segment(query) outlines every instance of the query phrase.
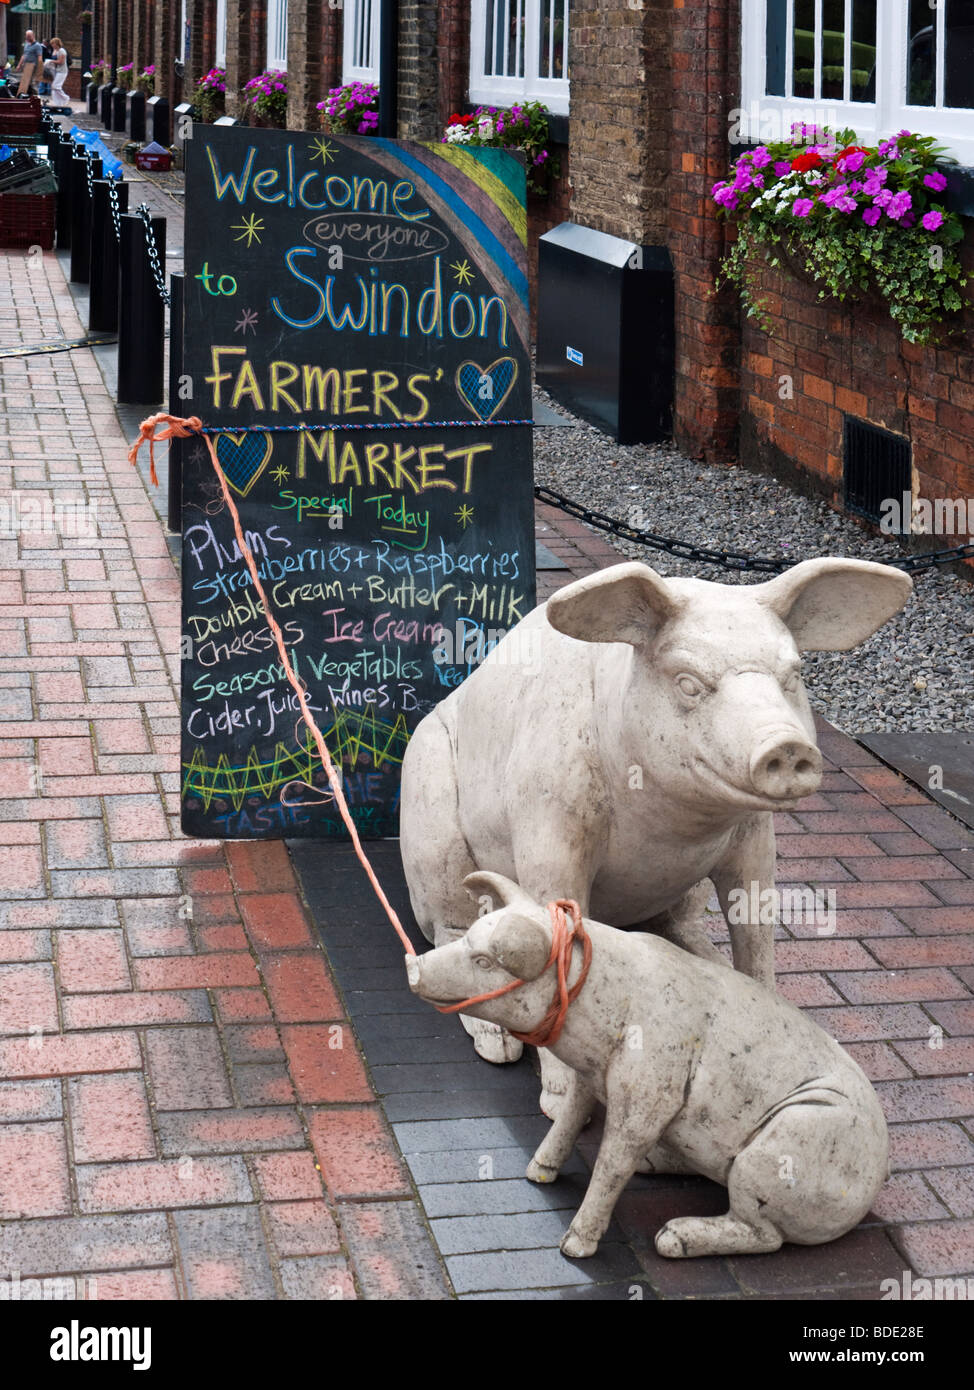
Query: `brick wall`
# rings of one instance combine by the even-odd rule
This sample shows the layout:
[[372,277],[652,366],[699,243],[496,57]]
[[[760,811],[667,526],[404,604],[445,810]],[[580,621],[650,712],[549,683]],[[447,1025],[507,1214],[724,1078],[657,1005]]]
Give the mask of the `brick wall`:
[[438,72],[439,68],[438,35],[439,12],[435,0],[401,0],[399,11],[400,29],[398,80],[399,137],[420,140],[436,139],[443,129],[439,116]]
[[316,105],[329,88],[338,85],[341,63],[341,22],[342,10],[324,0],[290,0],[288,32],[288,129],[318,129],[320,120]]
[[[963,346],[939,350],[906,344],[880,304],[865,300],[848,307],[820,304],[814,286],[792,275],[765,270],[759,282],[773,312],[770,336],[750,324],[744,331],[741,382],[741,454],[750,463],[791,480],[841,506],[843,417],[847,413],[906,437],[912,445],[915,497],[974,497],[974,356],[970,349],[974,312],[965,315]],[[974,270],[974,249],[967,252],[968,267]]]

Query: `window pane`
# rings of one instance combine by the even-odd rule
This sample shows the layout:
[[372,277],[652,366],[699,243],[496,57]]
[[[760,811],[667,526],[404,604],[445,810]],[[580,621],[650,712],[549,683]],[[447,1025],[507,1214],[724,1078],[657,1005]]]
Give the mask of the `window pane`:
[[877,0],[853,0],[851,96],[851,101],[876,103],[876,52]]
[[564,55],[567,47],[565,43],[567,23],[567,0],[541,0],[541,16],[538,61],[538,73],[541,78],[560,79],[566,76],[564,69]]
[[910,0],[909,10],[907,104],[918,106],[934,106],[936,97],[936,25],[939,9],[930,9],[929,0]]
[[949,107],[974,108],[974,0],[948,0],[946,12],[945,105]]
[[794,0],[793,75],[793,96],[803,98],[814,98],[815,40],[815,0]]
[[767,0],[766,25],[766,94],[770,96],[785,96],[787,24],[787,0]]
[[844,83],[845,69],[845,0],[823,0],[822,71],[822,98],[843,101],[845,93]]

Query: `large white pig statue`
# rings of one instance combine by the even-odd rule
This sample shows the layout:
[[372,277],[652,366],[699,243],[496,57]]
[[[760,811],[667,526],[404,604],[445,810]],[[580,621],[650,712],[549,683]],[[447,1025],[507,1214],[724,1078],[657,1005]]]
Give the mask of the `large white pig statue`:
[[[408,746],[402,769],[401,851],[413,909],[425,936],[438,946],[457,938],[475,919],[478,911],[460,885],[476,869],[497,872],[515,880],[534,902],[574,898],[583,912],[613,926],[654,931],[706,959],[721,960],[701,924],[711,882],[726,916],[729,904],[751,904],[728,918],[734,966],[773,990],[773,929],[757,908],[774,882],[773,811],[791,808],[820,784],[821,760],[800,672],[800,651],[849,650],[870,636],[906,604],[913,583],[900,569],[852,559],[822,558],[802,562],[780,576],[757,585],[724,585],[692,579],[665,579],[642,563],[622,563],[568,585],[514,627],[470,677],[421,721]],[[479,1054],[495,1062],[515,1059],[522,1046],[494,1023],[465,1018]],[[547,1092],[564,1089],[545,1074]]]
[[[526,1171],[533,1182],[554,1181],[597,1099],[606,1105],[605,1131],[586,1195],[560,1246],[572,1257],[594,1255],[621,1192],[635,1171],[696,1172],[728,1187],[729,1211],[723,1216],[672,1218],[656,1235],[657,1252],[670,1257],[770,1252],[786,1241],[812,1245],[836,1239],[863,1219],[888,1174],[888,1140],[885,1120],[874,1090],[854,1060],[813,1021],[779,996],[742,974],[694,957],[654,935],[623,932],[587,918],[581,924],[592,946],[588,974],[582,976],[585,954],[581,939],[566,940],[567,984],[579,988],[550,1047],[570,1078],[557,1118]],[[410,987],[421,998],[440,1006],[471,1000],[473,1014],[520,1033],[532,1033],[545,1018],[558,986],[550,915],[505,877],[481,872],[467,877],[467,889],[503,905],[478,920],[460,940],[405,960]],[[476,998],[506,990],[484,1002]]]

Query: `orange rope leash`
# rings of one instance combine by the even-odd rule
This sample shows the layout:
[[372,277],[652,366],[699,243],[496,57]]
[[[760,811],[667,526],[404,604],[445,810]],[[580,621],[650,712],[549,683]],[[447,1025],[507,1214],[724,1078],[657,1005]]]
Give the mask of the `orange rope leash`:
[[[552,947],[542,974],[557,962],[557,994],[540,1024],[530,1033],[511,1032],[520,1042],[539,1047],[550,1046],[557,1042],[563,1028],[569,1005],[578,997],[588,975],[592,954],[591,941],[584,929],[579,904],[573,900],[557,900],[548,904],[552,925]],[[516,979],[509,984],[489,993],[469,998],[450,1006],[436,1006],[440,1012],[446,1014],[464,1011],[473,1005],[506,995],[524,984],[524,980]],[[569,990],[567,983],[573,947],[576,941],[583,947],[582,969],[576,982]]]
[[[253,555],[245,540],[238,512],[209,436],[202,433],[202,421],[197,417],[179,418],[161,412],[141,422],[139,437],[128,452],[129,461],[135,466],[139,449],[148,441],[150,449],[150,478],[158,486],[154,457],[154,443],[201,434],[207,448],[233,522],[237,543],[246,563],[272,633],[288,680],[295,692],[306,724],[314,738],[320,759],[340,813],[351,838],[357,856],[407,954],[417,954],[399,919],[385,894],[366,855],[343,794],[341,783],[322,736],[309,707],[305,691],[290,663],[280,626],[273,617],[267,597],[259,578]],[[157,425],[161,427],[158,433],[153,433]]]

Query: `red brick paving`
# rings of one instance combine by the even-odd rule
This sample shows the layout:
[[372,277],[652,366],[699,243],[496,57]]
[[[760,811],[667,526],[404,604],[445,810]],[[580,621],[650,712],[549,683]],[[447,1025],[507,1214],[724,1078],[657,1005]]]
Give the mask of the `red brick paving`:
[[[101,538],[26,535],[0,540],[0,752],[9,771],[0,816],[0,1242],[14,1242],[24,1272],[97,1271],[100,1298],[442,1296],[439,1275],[415,1255],[421,1214],[305,910],[282,844],[197,844],[177,832],[178,707],[173,686],[180,588],[91,357],[80,352],[4,362],[4,390],[49,389],[62,412],[98,406],[99,436],[74,430],[71,449],[98,490],[101,521],[129,526],[137,559]],[[891,1123],[894,1178],[877,1203],[876,1220],[844,1241],[840,1260],[826,1247],[801,1255],[783,1284],[773,1256],[731,1262],[739,1286],[763,1297],[800,1287],[857,1291],[888,1265],[890,1231],[900,1258],[919,1274],[974,1273],[974,1005],[971,1001],[974,884],[961,849],[972,842],[961,826],[848,738],[823,728],[826,775],[820,792],[780,825],[781,879],[832,884],[839,909],[834,937],[799,927],[781,933],[781,988],[849,1047],[876,1083]],[[539,523],[572,570],[541,575],[541,598],[569,577],[618,559],[616,552],[582,526],[540,506]],[[36,337],[57,293],[62,329],[80,336],[56,263],[46,255],[35,307],[0,321],[0,338]],[[7,257],[0,297],[9,306],[20,259]],[[0,488],[18,485],[21,465],[0,462]]]

